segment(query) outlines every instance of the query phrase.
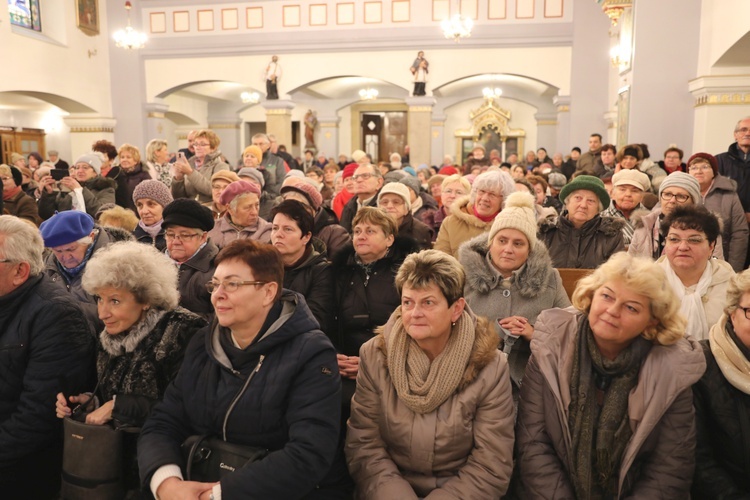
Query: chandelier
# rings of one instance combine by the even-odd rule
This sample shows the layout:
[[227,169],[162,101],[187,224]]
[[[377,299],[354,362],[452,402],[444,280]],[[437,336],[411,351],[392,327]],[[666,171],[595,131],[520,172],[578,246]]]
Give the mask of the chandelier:
[[117,47],[123,48],[128,50],[133,49],[138,49],[143,48],[147,39],[146,35],[132,28],[130,20],[130,11],[132,6],[130,1],[125,1],[125,8],[128,13],[127,25],[125,29],[118,30],[113,36]]
[[254,104],[259,102],[260,97],[258,93],[256,92],[252,92],[252,93],[245,91],[240,94],[240,97],[243,103],[247,104],[250,103]]
[[452,17],[453,18],[446,19],[441,22],[441,28],[446,39],[453,39],[456,43],[460,42],[461,38],[467,38],[471,36],[471,32],[473,28],[473,19],[457,14]]
[[492,100],[501,96],[502,94],[502,89],[495,87],[496,88],[485,87],[482,91],[483,95],[485,99]]
[[376,99],[379,94],[380,93],[376,90],[378,89],[369,88],[365,88],[367,89],[362,89],[359,91],[359,95],[362,100],[372,100]]

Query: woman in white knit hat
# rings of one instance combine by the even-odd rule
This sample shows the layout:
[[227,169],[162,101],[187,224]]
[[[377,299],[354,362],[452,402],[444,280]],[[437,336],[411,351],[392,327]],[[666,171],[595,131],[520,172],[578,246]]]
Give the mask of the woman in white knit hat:
[[520,386],[530,353],[529,343],[532,337],[537,316],[545,309],[570,306],[570,301],[565,291],[558,271],[554,269],[546,247],[536,236],[536,215],[533,196],[528,193],[519,192],[510,194],[502,211],[496,218],[488,235],[482,234],[462,245],[459,251],[459,259],[467,274],[465,293],[466,300],[476,314],[488,318],[503,341],[503,350],[509,354],[510,373],[515,392]]

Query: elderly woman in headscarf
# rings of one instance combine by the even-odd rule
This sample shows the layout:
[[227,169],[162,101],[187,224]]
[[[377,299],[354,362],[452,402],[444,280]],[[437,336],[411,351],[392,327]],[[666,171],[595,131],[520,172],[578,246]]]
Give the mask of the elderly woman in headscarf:
[[[679,206],[692,205],[701,205],[703,201],[701,195],[699,182],[689,174],[679,171],[675,171],[667,176],[659,186],[659,196],[660,204],[654,207],[652,211],[645,214],[639,213],[633,214],[632,218],[634,230],[628,253],[639,256],[648,257],[656,260],[663,254],[666,240],[665,235],[661,231],[661,222]],[[722,241],[720,235],[713,249],[712,257],[723,260]]]
[[470,196],[456,199],[451,208],[451,215],[445,219],[442,223],[434,248],[456,256],[461,244],[480,234],[487,232],[491,227],[495,217],[502,209],[504,199],[515,191],[515,185],[511,176],[502,171],[488,171],[477,176],[472,185]]
[[357,499],[500,498],[506,493],[512,472],[513,426],[513,407],[506,358],[497,348],[498,338],[486,319],[476,317],[463,298],[465,275],[461,265],[451,256],[437,250],[426,250],[406,258],[394,280],[401,303],[375,337],[362,346],[359,373],[348,426],[346,453],[350,472],[357,486]]
[[164,208],[173,201],[170,189],[160,180],[151,179],[138,184],[133,193],[133,200],[140,219],[137,226],[133,232],[134,237],[139,242],[155,246],[158,250],[162,251],[166,248],[165,231],[162,226]]
[[696,463],[691,498],[697,500],[711,500],[721,498],[745,498],[750,496],[750,477],[747,473],[749,465],[747,453],[750,446],[750,355],[750,271],[746,270],[732,278],[728,287],[723,315],[711,328],[709,338],[701,341],[707,364],[707,370],[693,388],[697,427],[697,442]]
[[259,217],[260,191],[256,185],[246,181],[240,180],[230,184],[225,188],[220,197],[220,204],[227,206],[227,213],[218,221],[208,235],[214,243],[221,249],[233,241],[240,239],[253,239],[265,243],[270,243],[271,234],[271,224]]
[[521,384],[530,353],[530,345],[538,315],[546,309],[571,306],[558,271],[552,267],[552,263],[546,248],[537,238],[535,203],[532,194],[518,192],[510,195],[506,201],[504,209],[496,218],[488,235],[479,235],[460,247],[459,259],[467,274],[466,284],[464,292],[466,300],[476,314],[489,318],[502,342],[502,350],[508,354],[511,379],[514,385],[514,396]]
[[579,175],[564,187],[560,193],[560,200],[564,205],[564,210],[556,220],[540,220],[539,237],[547,246],[554,268],[594,269],[607,260],[615,253],[625,249],[622,228],[624,224],[622,220],[600,215],[604,208],[609,206],[610,200],[603,183],[599,178],[587,175]]
[[516,466],[520,476],[518,498],[671,498],[688,498],[695,465],[695,419],[691,387],[705,371],[705,359],[699,344],[684,335],[685,323],[679,311],[679,302],[660,267],[649,259],[633,257],[620,251],[579,283],[573,295],[573,308],[545,310],[538,318],[531,346],[532,353],[521,390],[516,430]]
[[[167,387],[177,374],[189,341],[195,332],[206,325],[206,320],[178,306],[177,269],[163,253],[134,242],[123,242],[108,246],[91,259],[83,276],[82,285],[85,291],[96,299],[99,318],[105,325],[99,336],[97,363],[98,384],[94,404],[88,410],[84,420],[89,424],[103,425],[113,420],[119,425],[141,427],[155,404],[162,398]],[[125,439],[131,442],[126,447],[126,488],[137,491],[139,483],[135,449],[136,433],[125,433]],[[60,418],[72,415],[71,403],[86,404],[91,394],[75,395],[58,393],[55,413]]]
[[669,285],[673,288],[681,304],[681,312],[687,320],[686,332],[699,340],[707,338],[710,326],[716,323],[721,315],[725,304],[726,291],[730,280],[734,273],[732,268],[726,261],[710,258],[721,230],[718,217],[701,206],[682,206],[675,209],[662,223],[662,232],[666,235],[665,254],[656,261],[665,271]]

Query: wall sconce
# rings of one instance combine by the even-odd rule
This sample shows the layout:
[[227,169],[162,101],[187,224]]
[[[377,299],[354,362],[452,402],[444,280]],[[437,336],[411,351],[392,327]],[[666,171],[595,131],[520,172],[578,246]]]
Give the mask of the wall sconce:
[[95,56],[97,56],[97,49],[89,49],[88,52],[88,58],[90,59]]
[[379,94],[378,90],[376,89],[369,88],[365,89],[361,89],[359,92],[359,95],[362,100],[372,100],[376,99]]

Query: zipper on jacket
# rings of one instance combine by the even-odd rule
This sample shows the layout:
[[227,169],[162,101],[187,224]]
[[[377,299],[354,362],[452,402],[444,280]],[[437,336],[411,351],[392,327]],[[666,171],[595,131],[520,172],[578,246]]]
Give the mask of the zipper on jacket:
[[226,433],[228,420],[234,408],[239,400],[246,391],[249,384],[256,374],[260,369],[265,358],[265,355],[261,355],[259,361],[253,371],[251,372],[243,386],[239,392],[232,401],[225,415],[222,427],[222,431],[223,441],[227,441]]
[[22,344],[15,344],[2,346],[0,347],[0,351],[15,349],[21,348],[25,347],[25,344],[21,343]]

